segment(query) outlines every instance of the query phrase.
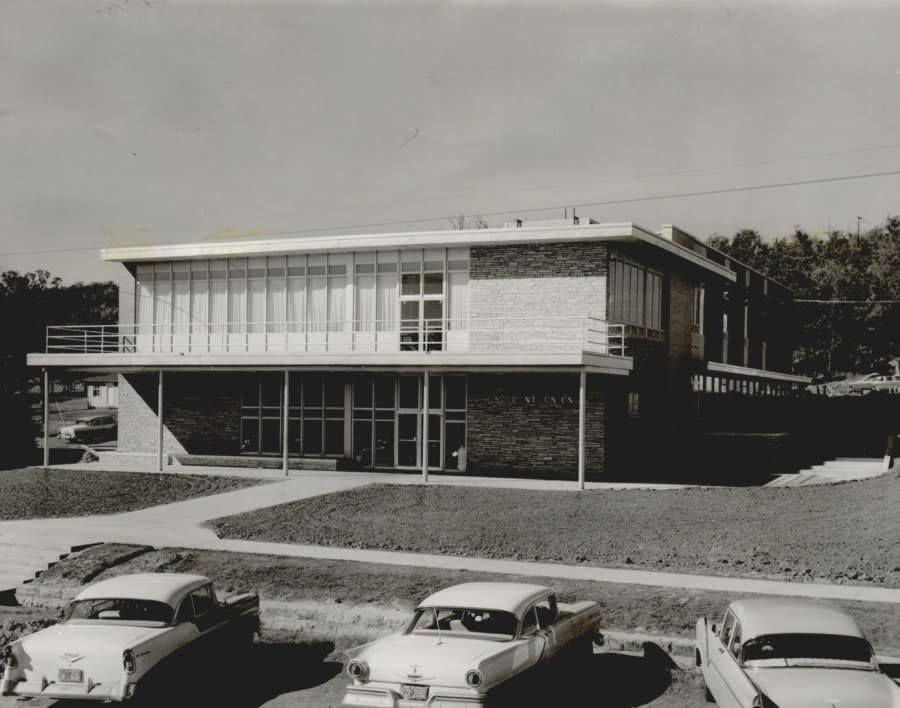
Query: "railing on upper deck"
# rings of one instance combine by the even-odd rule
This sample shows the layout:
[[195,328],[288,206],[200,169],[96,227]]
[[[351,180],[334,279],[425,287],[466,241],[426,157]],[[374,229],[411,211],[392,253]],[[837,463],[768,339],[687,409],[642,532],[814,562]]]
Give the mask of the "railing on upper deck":
[[291,322],[250,322],[51,326],[47,328],[46,353],[135,354],[171,353],[188,354],[258,353],[389,353],[413,351],[440,351],[454,353],[568,353],[580,351],[612,356],[625,356],[625,326],[596,318],[552,317],[534,318],[514,317],[510,318],[488,318],[361,321],[340,320]]

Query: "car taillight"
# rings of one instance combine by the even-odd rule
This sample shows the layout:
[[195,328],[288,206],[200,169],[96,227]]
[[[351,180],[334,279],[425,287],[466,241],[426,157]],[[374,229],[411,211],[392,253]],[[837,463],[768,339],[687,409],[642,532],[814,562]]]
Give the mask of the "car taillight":
[[2,654],[2,663],[4,667],[12,668],[16,668],[17,664],[17,660],[14,653],[11,644],[4,647]]
[[347,672],[350,677],[356,680],[364,680],[368,674],[368,665],[363,661],[354,659],[350,661],[347,667]]
[[481,686],[483,682],[483,677],[480,671],[476,670],[471,670],[466,673],[465,678],[467,685],[473,688],[477,688]]
[[127,674],[133,674],[136,669],[136,661],[135,656],[132,650],[126,649],[123,653],[123,668]]

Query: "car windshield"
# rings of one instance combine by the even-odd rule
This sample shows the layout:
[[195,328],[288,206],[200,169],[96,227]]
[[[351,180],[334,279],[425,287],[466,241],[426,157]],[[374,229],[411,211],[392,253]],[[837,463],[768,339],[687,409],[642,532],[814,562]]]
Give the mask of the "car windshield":
[[871,665],[873,657],[871,646],[865,639],[850,636],[815,634],[780,634],[761,636],[747,641],[743,646],[743,662],[774,660],[782,660],[786,663],[809,662],[825,663],[838,662],[851,662]]
[[440,631],[460,636],[470,635],[498,640],[511,640],[515,635],[518,621],[513,613],[503,611],[463,608],[420,608],[416,613],[408,629],[409,634],[436,634]]
[[71,604],[65,617],[65,621],[94,620],[118,622],[129,624],[148,622],[166,624],[170,624],[173,618],[174,611],[172,607],[163,602],[148,600],[112,598],[110,599],[95,599],[75,601]]
[[95,419],[87,417],[85,418],[79,418],[74,421],[74,424],[88,424],[90,423]]

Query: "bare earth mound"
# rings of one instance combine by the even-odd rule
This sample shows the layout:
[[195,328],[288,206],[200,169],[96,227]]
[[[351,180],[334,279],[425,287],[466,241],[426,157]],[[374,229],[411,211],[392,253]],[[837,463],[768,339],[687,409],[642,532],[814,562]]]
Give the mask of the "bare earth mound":
[[581,493],[437,486],[374,485],[286,504],[209,522],[220,537],[268,541],[543,561],[783,579],[873,583],[900,587],[900,523],[896,520],[900,501],[900,481],[891,475],[863,482],[795,488],[720,488],[661,491],[590,491]]
[[79,516],[125,512],[196,497],[220,493],[255,485],[261,481],[232,477],[174,474],[148,474],[142,473],[29,468],[0,471],[0,520]]

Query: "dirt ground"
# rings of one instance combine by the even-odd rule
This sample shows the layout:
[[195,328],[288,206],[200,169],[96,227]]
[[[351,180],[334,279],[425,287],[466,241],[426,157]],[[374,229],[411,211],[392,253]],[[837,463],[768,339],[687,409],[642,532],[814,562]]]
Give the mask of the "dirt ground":
[[209,495],[254,485],[261,481],[229,477],[73,470],[27,468],[23,469],[0,470],[0,520],[39,518],[115,513],[134,510],[195,497]]
[[[390,566],[375,564],[169,548],[158,549],[120,544],[109,544],[88,549],[54,566],[29,585],[29,592],[73,596],[82,584],[125,573],[166,571],[198,573],[214,579],[220,595],[248,590],[258,592],[263,600],[291,602],[318,602],[327,605],[328,615],[352,617],[358,607],[405,613],[438,588],[462,582],[491,580],[536,583],[554,587],[561,601],[594,600],[602,606],[604,630],[688,638],[693,638],[697,617],[721,618],[727,603],[736,598],[723,593],[474,572]],[[877,650],[882,654],[900,655],[900,606],[880,603],[840,602],[857,620]]]
[[376,485],[313,498],[210,522],[219,537],[541,561],[766,578],[876,584],[900,588],[900,523],[896,522],[900,499],[900,480],[893,474],[875,479],[851,483],[793,488],[701,488],[661,491],[589,491],[581,493],[437,486]]

